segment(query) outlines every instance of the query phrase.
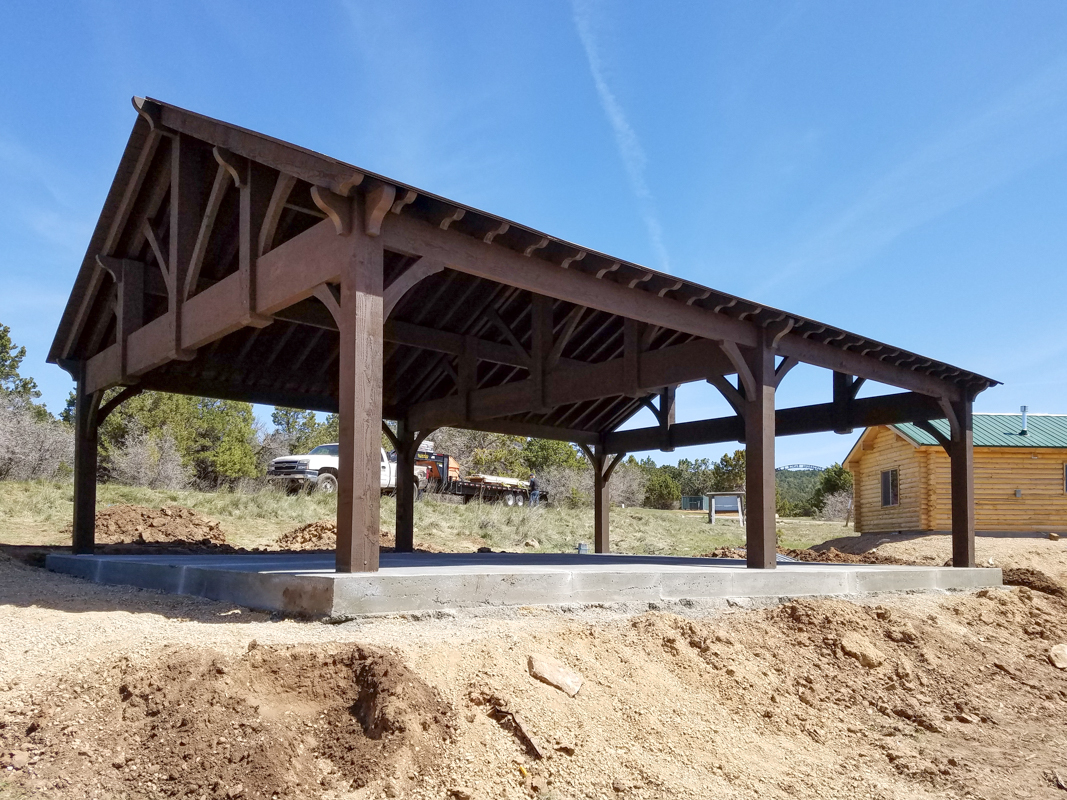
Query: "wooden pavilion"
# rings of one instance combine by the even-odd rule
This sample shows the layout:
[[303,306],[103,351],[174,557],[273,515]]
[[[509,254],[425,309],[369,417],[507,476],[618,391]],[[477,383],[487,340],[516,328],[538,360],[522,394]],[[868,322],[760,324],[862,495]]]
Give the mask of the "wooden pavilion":
[[[974,566],[972,400],[996,381],[880,342],[613,258],[284,142],[151,99],[134,98],[138,115],[48,356],[77,380],[74,552],[93,552],[98,426],[116,405],[139,391],[154,390],[336,412],[340,418],[340,475],[336,569],[341,572],[377,570],[379,544],[379,442],[381,429],[394,439],[398,457],[397,550],[412,549],[414,487],[411,468],[418,443],[442,425],[577,442],[585,450],[595,469],[595,550],[609,552],[609,480],[626,452],[733,441],[746,443],[748,567],[775,567],[774,436],[948,419],[954,566]],[[822,405],[775,409],[776,387],[800,361],[832,371],[832,399]],[[675,388],[692,381],[709,381],[727,398],[736,416],[676,424]],[[899,387],[906,392],[858,399],[857,391],[867,379]],[[623,431],[619,427],[645,406],[656,414],[657,426]],[[382,421],[397,420],[395,435]]]

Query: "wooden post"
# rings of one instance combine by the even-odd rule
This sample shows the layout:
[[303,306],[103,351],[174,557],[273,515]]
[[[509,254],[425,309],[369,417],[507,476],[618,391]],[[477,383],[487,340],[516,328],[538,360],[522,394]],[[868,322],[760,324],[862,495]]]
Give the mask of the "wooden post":
[[380,535],[380,461],[382,410],[383,306],[383,250],[379,241],[353,231],[357,241],[351,260],[342,271],[339,307],[339,477],[336,567],[338,572],[372,572],[378,570]]
[[413,552],[414,514],[414,503],[416,492],[416,486],[414,470],[416,449],[419,443],[405,421],[401,420],[397,422],[396,465],[396,552]]
[[585,445],[580,445],[592,464],[594,472],[594,548],[596,553],[610,553],[609,517],[610,501],[609,481],[616,466],[626,457],[626,453],[618,453],[613,458],[606,453],[602,443],[596,445],[591,449]]
[[746,386],[744,413],[746,456],[746,481],[747,519],[746,523],[747,567],[752,568],[776,568],[775,425],[775,402],[776,382],[774,356],[766,330],[760,329],[756,347],[746,358],[751,373],[750,386]]
[[596,445],[593,452],[594,484],[594,549],[596,553],[610,553],[609,515],[610,499],[609,481],[610,473],[606,471],[607,457],[601,445]]
[[84,361],[80,366],[80,377],[76,391],[75,423],[74,506],[72,548],[73,554],[93,554],[95,547],[95,522],[96,486],[98,459],[98,426],[97,417],[101,393],[86,394],[83,390],[85,368]]
[[975,567],[975,527],[973,459],[973,415],[972,400],[966,399],[952,404],[955,420],[950,418],[951,440],[949,445],[951,482],[951,503],[953,567]]

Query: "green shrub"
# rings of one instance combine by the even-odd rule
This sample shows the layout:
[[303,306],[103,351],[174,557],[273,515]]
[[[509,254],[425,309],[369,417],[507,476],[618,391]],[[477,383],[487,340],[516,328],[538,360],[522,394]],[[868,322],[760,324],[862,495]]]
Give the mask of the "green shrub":
[[657,470],[648,477],[643,505],[649,508],[668,509],[673,508],[675,503],[680,501],[681,493],[679,484],[665,472]]

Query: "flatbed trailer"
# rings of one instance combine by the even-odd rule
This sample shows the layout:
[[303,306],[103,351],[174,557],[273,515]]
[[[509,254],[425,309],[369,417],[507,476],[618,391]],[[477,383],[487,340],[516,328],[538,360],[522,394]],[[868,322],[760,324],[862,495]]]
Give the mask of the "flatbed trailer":
[[[428,468],[427,491],[462,497],[464,504],[476,499],[482,502],[501,502],[508,506],[524,506],[530,502],[530,490],[528,482],[517,479],[486,475],[471,475],[466,478],[460,477],[460,469],[454,458],[446,454],[421,451],[416,454],[416,464]],[[540,500],[547,500],[547,494],[541,491]]]

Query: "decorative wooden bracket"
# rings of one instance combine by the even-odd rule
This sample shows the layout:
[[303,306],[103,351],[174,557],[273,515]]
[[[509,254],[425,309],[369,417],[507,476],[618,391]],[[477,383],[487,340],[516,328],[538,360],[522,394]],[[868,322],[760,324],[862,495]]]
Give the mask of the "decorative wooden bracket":
[[438,224],[439,229],[444,230],[448,230],[452,223],[460,220],[465,216],[466,210],[462,208],[457,208],[444,216]]
[[380,184],[367,193],[365,198],[364,219],[364,233],[369,236],[378,236],[381,231],[381,225],[386,215],[390,210],[395,199],[396,188],[388,184]]
[[348,197],[337,194],[328,189],[314,185],[311,189],[311,196],[316,206],[333,222],[337,235],[348,235],[351,231],[351,201]]
[[766,326],[770,339],[770,346],[772,350],[777,348],[780,341],[792,330],[795,325],[795,319],[788,317],[771,323]]
[[505,234],[510,228],[510,223],[506,222],[502,222],[499,226],[485,234],[483,241],[488,244],[491,244],[496,237]]
[[354,171],[351,175],[338,182],[333,186],[333,190],[338,194],[344,197],[349,197],[354,189],[363,183],[365,176],[362,172]]
[[218,164],[225,169],[229,173],[233,180],[235,187],[240,188],[242,185],[242,168],[244,165],[244,159],[228,150],[218,146],[213,147],[213,155]]
[[534,252],[547,246],[550,240],[549,237],[542,237],[539,241],[529,246],[524,249],[524,256],[530,257]]
[[603,268],[597,271],[595,277],[598,279],[602,279],[608,274],[617,271],[621,266],[620,262],[615,261],[610,267]]
[[567,269],[572,263],[580,261],[584,259],[587,253],[585,250],[580,250],[573,256],[568,257],[564,259],[560,266],[564,269]]
[[412,203],[417,199],[418,195],[415,190],[408,190],[402,198],[396,200],[391,207],[390,211],[394,214],[400,214],[404,208]]

